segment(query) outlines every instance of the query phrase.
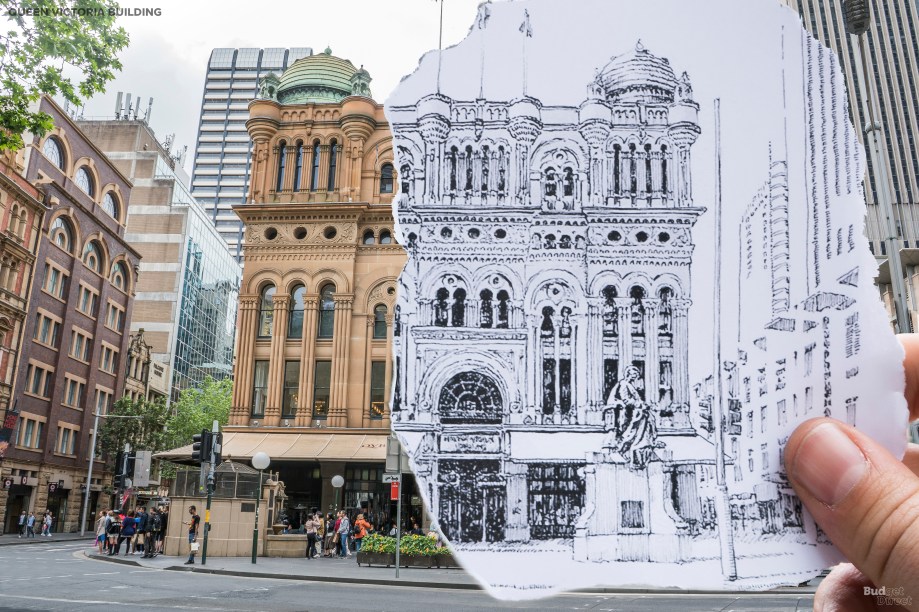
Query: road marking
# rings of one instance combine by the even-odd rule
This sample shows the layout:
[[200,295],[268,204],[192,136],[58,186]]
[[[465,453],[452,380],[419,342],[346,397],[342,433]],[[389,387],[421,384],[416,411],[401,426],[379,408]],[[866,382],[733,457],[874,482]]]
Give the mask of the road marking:
[[[4,599],[21,599],[33,601],[58,602],[62,603],[110,605],[113,603],[109,600],[90,600],[70,599],[46,597],[19,595],[3,594]],[[147,605],[139,603],[134,603],[131,608],[145,608],[164,609],[187,610],[215,610],[224,611],[226,607],[182,606],[184,605],[165,605],[160,603]],[[254,610],[251,612],[272,612],[268,610]]]
[[119,574],[119,572],[100,572],[96,573],[84,573],[83,576],[88,576],[107,575],[112,575]]

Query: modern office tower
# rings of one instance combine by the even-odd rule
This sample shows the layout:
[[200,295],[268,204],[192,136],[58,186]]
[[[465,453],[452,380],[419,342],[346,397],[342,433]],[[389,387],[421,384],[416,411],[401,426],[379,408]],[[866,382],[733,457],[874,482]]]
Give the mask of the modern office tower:
[[213,50],[209,60],[203,95],[193,168],[191,191],[229,246],[237,261],[241,262],[243,239],[243,224],[232,210],[232,206],[244,203],[248,192],[251,144],[245,125],[248,118],[248,103],[256,97],[259,79],[271,72],[279,73],[299,59],[313,54],[311,48],[298,47],[289,49],[279,48],[218,48]]
[[[895,215],[902,244],[901,257],[906,276],[914,330],[919,304],[915,296],[919,288],[916,267],[919,262],[919,156],[916,149],[919,135],[919,37],[916,30],[919,25],[919,9],[912,0],[870,0],[872,26],[865,36],[867,42],[868,72],[873,79],[880,105],[880,120],[883,126],[882,141],[890,166],[890,187]],[[842,3],[837,0],[783,0],[800,14],[805,28],[818,39],[836,52],[841,63],[850,102],[850,113],[860,138],[864,140],[863,129],[867,122],[863,101],[865,95],[858,38],[849,35],[846,30]],[[880,259],[887,259],[887,249],[884,243],[883,218],[877,205],[877,177],[869,156],[866,194],[868,203],[867,230],[872,251]],[[883,261],[878,281],[891,312],[888,266]],[[837,59],[830,58],[825,70],[835,67]]]
[[[183,389],[199,386],[206,376],[221,379],[231,376],[240,268],[206,213],[190,194],[178,171],[176,161],[157,139],[145,121],[123,118],[119,120],[99,120],[79,122],[80,128],[134,184],[127,208],[127,240],[142,254],[131,331],[151,347],[150,377],[174,401]],[[143,355],[143,347],[137,346],[138,354]]]

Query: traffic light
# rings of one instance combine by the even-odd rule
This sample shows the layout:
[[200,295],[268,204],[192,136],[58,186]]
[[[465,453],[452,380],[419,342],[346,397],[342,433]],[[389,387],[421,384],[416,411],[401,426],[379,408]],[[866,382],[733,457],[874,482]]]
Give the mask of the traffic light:
[[213,433],[205,429],[199,434],[195,434],[193,437],[192,454],[191,458],[193,462],[203,465],[209,462],[211,458],[213,439]]
[[116,490],[120,490],[124,488],[124,476],[121,474],[116,474],[114,478],[114,487]]
[[212,450],[215,468],[221,464],[222,460],[222,449],[223,435],[221,431],[216,433],[212,433]]

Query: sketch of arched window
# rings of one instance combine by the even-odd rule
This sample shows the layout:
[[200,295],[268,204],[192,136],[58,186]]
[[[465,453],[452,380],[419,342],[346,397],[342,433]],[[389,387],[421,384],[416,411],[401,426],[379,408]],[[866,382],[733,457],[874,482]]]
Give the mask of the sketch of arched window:
[[570,167],[565,167],[563,171],[563,192],[564,196],[574,196],[574,170]]
[[504,195],[506,192],[506,178],[507,166],[506,153],[503,146],[499,146],[498,150],[497,169],[498,167],[497,188],[498,195]]
[[507,291],[503,290],[500,290],[497,295],[498,302],[497,313],[497,328],[505,329],[509,327],[509,295]]
[[661,190],[663,195],[666,196],[669,191],[668,168],[668,149],[666,144],[661,144]]
[[542,319],[540,327],[541,337],[551,337],[554,333],[555,326],[553,320],[554,310],[551,306],[547,306],[542,309]]
[[572,330],[570,320],[570,316],[572,312],[570,308],[566,306],[561,309],[561,320],[559,326],[559,338],[570,338]]
[[553,234],[548,234],[545,239],[545,249],[556,249],[556,236]]
[[485,289],[480,292],[480,300],[479,307],[480,311],[479,322],[479,326],[483,328],[491,328],[493,325],[493,295],[491,291],[487,289]]
[[481,176],[481,186],[480,190],[483,195],[489,190],[489,173],[490,153],[488,145],[484,145],[482,149]]
[[617,289],[612,286],[607,286],[601,291],[604,298],[602,314],[603,322],[603,333],[604,337],[614,337],[618,335],[618,315],[615,300],[617,296]]
[[473,190],[473,150],[471,145],[467,145],[465,152],[465,181],[464,190],[469,191]]
[[556,172],[554,168],[550,166],[544,170],[544,192],[546,197],[553,197],[557,196],[558,184],[558,180]]
[[446,327],[449,319],[449,309],[447,301],[449,297],[449,291],[445,288],[441,288],[437,290],[434,306],[434,326]]
[[401,181],[401,193],[405,194],[406,196],[410,195],[410,185],[411,167],[407,164],[403,164],[400,168],[399,174]]
[[645,295],[645,290],[638,286],[634,286],[630,291],[630,296],[633,300],[630,309],[631,335],[636,336],[644,336],[644,328],[645,310],[643,302]]
[[613,148],[614,155],[613,156],[613,191],[614,195],[619,195],[621,192],[621,156],[622,150],[621,145],[615,144]]
[[644,148],[645,174],[645,192],[649,197],[653,190],[653,182],[651,144],[646,144]]
[[637,179],[637,158],[636,145],[633,143],[629,145],[629,157],[630,161],[629,176],[630,184],[629,191],[632,196],[636,195],[638,190]]
[[672,308],[670,300],[673,296],[673,291],[668,287],[664,287],[659,292],[660,303],[658,309],[659,330],[661,334],[672,334]]
[[564,249],[570,249],[572,246],[572,241],[570,235],[563,235],[559,241],[559,248]]
[[463,327],[465,324],[465,316],[466,306],[465,302],[466,296],[466,290],[459,288],[454,291],[453,297],[454,299],[451,309],[453,327]]

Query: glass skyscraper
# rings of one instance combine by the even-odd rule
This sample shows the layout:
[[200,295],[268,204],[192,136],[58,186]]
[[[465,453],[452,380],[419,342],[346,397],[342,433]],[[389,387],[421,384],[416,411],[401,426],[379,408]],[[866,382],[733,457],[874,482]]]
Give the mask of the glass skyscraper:
[[310,47],[286,48],[216,48],[211,53],[204,87],[191,186],[192,194],[202,206],[237,260],[241,262],[243,233],[243,225],[232,210],[232,205],[244,203],[249,186],[250,140],[245,125],[248,115],[248,104],[256,95],[259,79],[270,72],[280,73],[296,60],[312,54]]

